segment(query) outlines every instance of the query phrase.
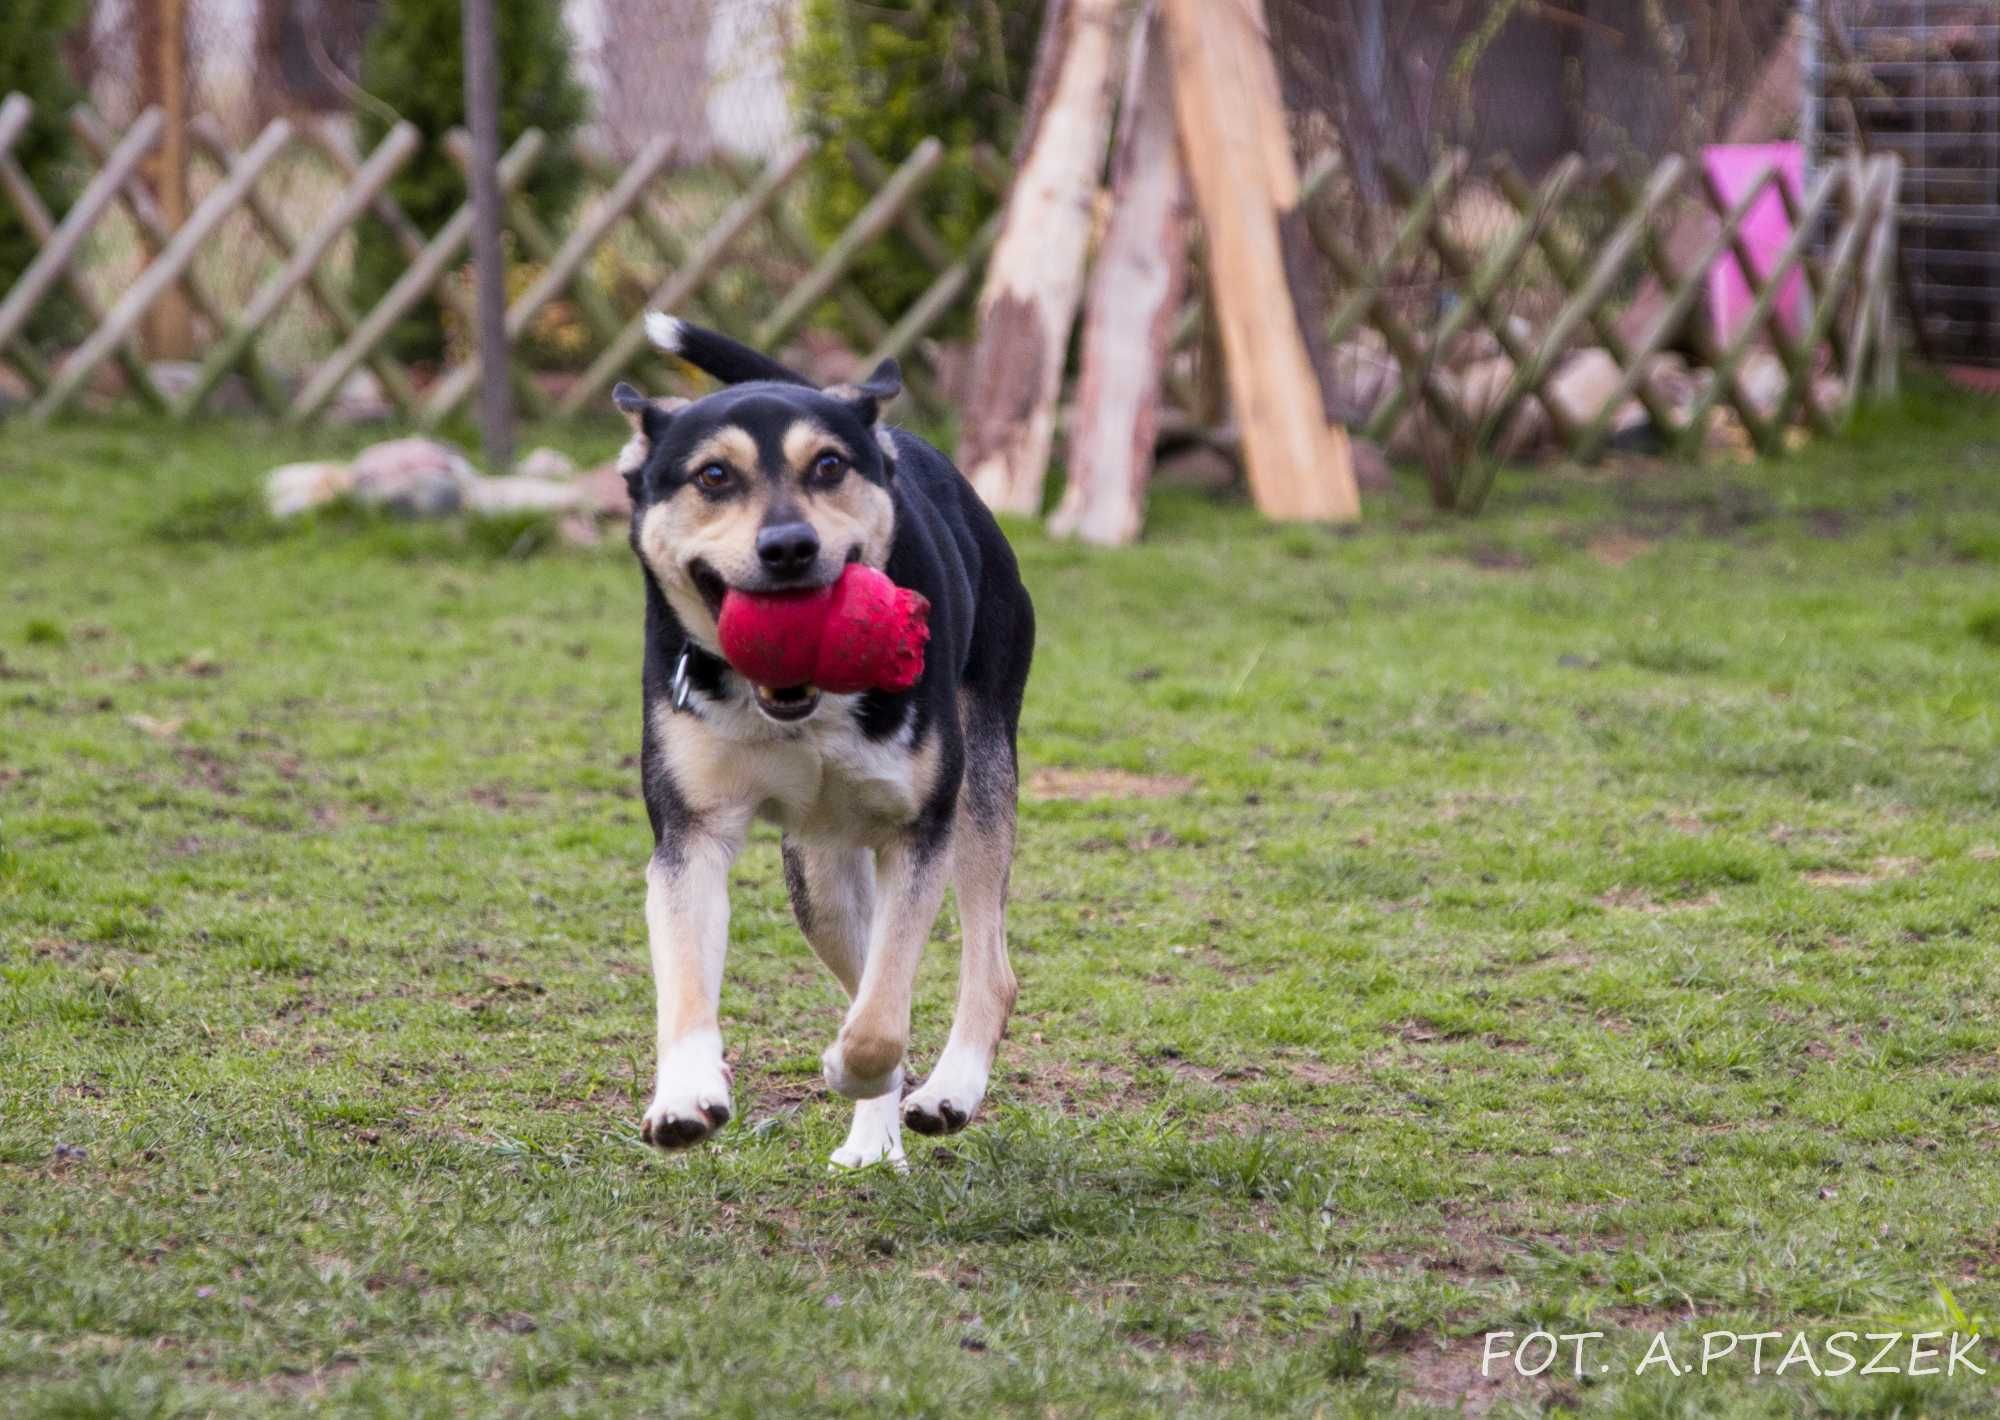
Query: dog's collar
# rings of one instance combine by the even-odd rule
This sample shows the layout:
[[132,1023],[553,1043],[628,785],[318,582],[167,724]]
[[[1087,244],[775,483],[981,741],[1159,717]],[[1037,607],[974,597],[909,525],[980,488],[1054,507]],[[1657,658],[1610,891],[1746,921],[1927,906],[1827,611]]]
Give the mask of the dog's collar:
[[672,711],[699,716],[693,704],[694,692],[698,689],[712,696],[719,696],[727,664],[690,640],[685,642],[676,661],[669,688],[669,701]]

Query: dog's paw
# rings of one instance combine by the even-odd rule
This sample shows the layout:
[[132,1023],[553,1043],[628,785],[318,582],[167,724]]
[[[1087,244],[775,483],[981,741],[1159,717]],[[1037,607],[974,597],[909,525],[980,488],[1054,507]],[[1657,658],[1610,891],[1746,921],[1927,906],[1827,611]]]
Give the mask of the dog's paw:
[[830,1089],[856,1101],[875,1099],[901,1087],[901,1047],[877,1043],[858,1048],[848,1044],[844,1034],[822,1054],[823,1076]]
[[667,1150],[684,1148],[701,1141],[721,1128],[732,1116],[731,1093],[734,1072],[719,1058],[719,1047],[712,1052],[691,1050],[678,1052],[663,1064],[659,1086],[642,1120],[642,1138],[648,1143]]
[[902,1111],[903,1122],[915,1132],[926,1135],[952,1134],[966,1126],[977,1110],[986,1090],[988,1071],[983,1064],[963,1056],[956,1058],[947,1050],[925,1082],[904,1101]]
[[830,1162],[837,1169],[854,1169],[885,1162],[900,1172],[908,1168],[901,1138],[899,1107],[900,1078],[895,1086],[882,1096],[858,1103],[849,1135],[843,1145],[832,1153]]

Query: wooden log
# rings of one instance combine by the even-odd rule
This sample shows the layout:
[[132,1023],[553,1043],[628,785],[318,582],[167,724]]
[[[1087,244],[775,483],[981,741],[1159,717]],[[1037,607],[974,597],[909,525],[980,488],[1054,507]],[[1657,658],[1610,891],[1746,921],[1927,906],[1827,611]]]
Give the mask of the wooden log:
[[1171,66],[1167,63],[1156,5],[1134,27],[1112,165],[1112,213],[1091,278],[1085,305],[1080,369],[1072,424],[1066,441],[1068,481],[1061,501],[1049,520],[1050,532],[1103,545],[1127,545],[1139,535],[1159,422],[1162,377],[1175,318],[1187,281],[1186,199],[1174,122]]
[[788,294],[754,332],[752,344],[771,349],[789,334],[845,274],[861,253],[888,229],[942,162],[943,146],[935,137],[926,137],[828,248],[821,260]]
[[86,186],[54,232],[0,302],[0,347],[9,343],[18,335],[50,289],[61,279],[95,225],[129,179],[158,142],[165,121],[157,109],[149,109],[140,115],[126,135],[107,155],[101,168]]
[[[192,384],[175,404],[175,418],[189,418],[255,340],[264,325],[300,285],[312,280],[328,250],[351,225],[367,213],[376,195],[391,181],[421,144],[420,134],[412,124],[399,122],[384,138],[333,207],[291,251],[284,266],[265,280],[210,350]],[[331,308],[345,335],[352,335],[354,324],[343,299]]]
[[1351,521],[1359,517],[1359,501],[1345,429],[1325,421],[1317,375],[1296,316],[1279,229],[1298,204],[1299,179],[1293,162],[1260,0],[1164,0],[1179,130],[1206,241],[1211,307],[1218,319],[1228,385],[1240,425],[1252,495],[1262,511],[1275,518]]
[[[519,339],[540,309],[564,290],[616,224],[622,220],[675,153],[675,140],[663,134],[654,136],[626,168],[615,186],[605,194],[549,259],[538,277],[508,305],[503,318],[503,332],[510,343]],[[431,391],[420,414],[422,422],[429,427],[447,417],[469,392],[479,376],[479,359],[476,355],[441,377]]]
[[[462,252],[472,232],[473,216],[469,203],[461,206],[339,349],[321,364],[297,395],[285,417],[294,424],[312,417],[371,348],[387,337],[396,323],[428,292]],[[546,140],[539,129],[525,129],[496,166],[501,192],[509,190],[523,180],[539,156]]]
[[979,373],[980,391],[964,411],[957,461],[983,499],[997,511],[1038,513],[1053,441],[1069,336],[1081,300],[1092,211],[1108,142],[1116,56],[1117,0],[1070,0],[1052,8],[1043,32],[1033,102],[1023,131],[1015,176],[979,302],[979,331],[970,362]]
[[[10,150],[32,114],[32,104],[20,94],[10,94],[0,108],[0,183],[24,228],[39,245],[51,241],[56,231],[55,220]],[[115,353],[127,382],[146,406],[159,412],[167,409],[167,400],[159,390],[134,341],[127,340]],[[38,393],[47,387],[51,373],[23,336],[16,336],[10,348],[10,357]],[[72,264],[63,268],[61,280],[70,297],[93,325],[102,319],[102,308],[89,286]],[[9,115],[17,116],[19,126],[8,132]]]
[[796,142],[769,161],[762,172],[688,254],[687,260],[650,294],[641,311],[566,392],[558,407],[561,413],[572,416],[625,369],[646,345],[644,314],[651,309],[670,313],[682,308],[719,265],[735,242],[766,212],[799,173],[815,148],[809,141]]
[[95,368],[116,349],[159,300],[181,277],[216,227],[241,204],[247,191],[291,138],[291,124],[280,117],[270,123],[230,171],[225,180],[209,192],[157,256],[111,308],[98,328],[61,364],[51,385],[30,408],[31,418],[46,422],[76,395]]

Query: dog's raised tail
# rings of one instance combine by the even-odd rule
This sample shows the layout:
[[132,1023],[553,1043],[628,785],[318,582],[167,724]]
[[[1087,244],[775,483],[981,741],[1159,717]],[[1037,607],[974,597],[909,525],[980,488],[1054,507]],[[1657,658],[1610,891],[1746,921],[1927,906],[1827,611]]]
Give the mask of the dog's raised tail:
[[766,355],[717,332],[693,324],[656,310],[647,314],[645,324],[650,341],[662,351],[679,357],[726,385],[766,380],[812,387],[810,380]]

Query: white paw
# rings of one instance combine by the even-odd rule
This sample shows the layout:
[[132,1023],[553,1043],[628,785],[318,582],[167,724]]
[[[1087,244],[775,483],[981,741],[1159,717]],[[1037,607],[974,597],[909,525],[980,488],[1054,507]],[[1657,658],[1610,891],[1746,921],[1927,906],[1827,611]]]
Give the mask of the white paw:
[[900,1171],[908,1168],[901,1141],[900,1096],[900,1070],[895,1085],[888,1093],[857,1103],[851,1130],[846,1140],[831,1156],[831,1162],[836,1168],[854,1169],[885,1162]]
[[654,1098],[643,1117],[642,1136],[646,1142],[663,1149],[680,1149],[701,1141],[723,1126],[732,1115],[730,1088],[734,1073],[722,1059],[719,1035],[707,1033],[681,1041],[662,1059]]
[[[883,1096],[900,1087],[901,1073],[900,1053],[888,1063],[888,1068],[870,1074],[852,1067],[840,1040],[836,1040],[822,1055],[823,1074],[828,1087],[842,1095],[855,1100],[870,1100]],[[884,1052],[879,1051],[874,1054],[879,1058]]]
[[974,1115],[985,1094],[989,1073],[986,1063],[970,1053],[947,1049],[925,1082],[903,1102],[902,1119],[913,1131],[928,1135],[953,1133],[964,1127]]

